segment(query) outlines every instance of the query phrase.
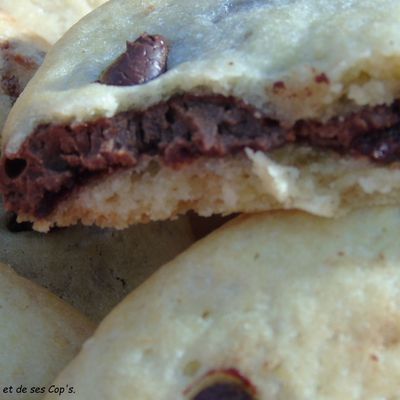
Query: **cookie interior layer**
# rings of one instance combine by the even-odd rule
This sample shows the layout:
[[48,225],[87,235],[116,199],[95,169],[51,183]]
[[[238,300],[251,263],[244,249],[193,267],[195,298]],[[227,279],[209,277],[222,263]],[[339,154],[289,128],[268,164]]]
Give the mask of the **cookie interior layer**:
[[223,157],[238,153],[246,148],[268,152],[289,143],[298,142],[320,147],[332,148],[353,155],[365,155],[376,161],[386,162],[399,161],[400,153],[400,114],[398,104],[394,103],[391,107],[384,106],[368,107],[346,117],[332,119],[324,124],[313,121],[298,121],[293,127],[285,128],[277,121],[263,116],[261,112],[236,99],[219,96],[186,96],[175,97],[165,103],[154,106],[143,112],[126,112],[111,118],[105,118],[89,123],[72,126],[64,125],[49,125],[40,127],[28,138],[14,158],[4,158],[2,172],[0,176],[6,207],[10,210],[42,218],[51,213],[60,201],[71,195],[72,191],[92,178],[106,174],[122,168],[136,167],[143,159],[157,158],[165,165],[179,168],[199,157]]
[[[242,217],[201,241],[160,270],[141,287],[125,299],[101,324],[94,336],[56,381],[57,385],[71,384],[76,387],[76,400],[100,398],[118,400],[145,399],[161,400],[168,399],[186,400],[205,399],[200,394],[217,394],[233,383],[244,395],[230,398],[269,400],[292,399],[356,400],[398,397],[400,343],[400,248],[397,243],[400,232],[400,209],[370,208],[336,219],[321,218],[298,212],[274,212]],[[56,394],[48,396],[46,400],[59,398]]]

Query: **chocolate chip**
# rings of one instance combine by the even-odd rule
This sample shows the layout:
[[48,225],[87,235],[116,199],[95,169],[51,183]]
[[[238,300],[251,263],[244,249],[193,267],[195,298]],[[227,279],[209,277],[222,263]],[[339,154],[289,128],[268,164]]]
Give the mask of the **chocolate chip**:
[[217,382],[203,389],[192,398],[192,400],[254,400],[253,396],[247,389],[247,388],[240,384],[235,382]]
[[246,377],[242,375],[240,371],[234,368],[228,368],[230,369],[216,370],[211,370],[193,385],[192,385],[183,393],[191,400],[254,400],[257,398],[256,389],[250,380]]
[[166,71],[168,52],[168,48],[165,37],[158,35],[149,35],[145,33],[133,42],[127,42],[127,50],[107,69],[101,75],[99,82],[107,85],[126,86],[142,84],[154,79]]

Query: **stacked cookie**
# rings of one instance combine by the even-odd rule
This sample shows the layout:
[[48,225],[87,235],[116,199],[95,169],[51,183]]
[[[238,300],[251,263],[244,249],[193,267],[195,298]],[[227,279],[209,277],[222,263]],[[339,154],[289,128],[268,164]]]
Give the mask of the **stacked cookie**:
[[385,1],[385,8],[372,1],[336,1],[332,7],[316,0],[285,2],[243,1],[204,1],[196,7],[184,0],[171,2],[119,1],[108,3],[74,27],[52,50],[11,113],[4,130],[1,183],[7,208],[17,212],[21,219],[33,220],[36,228],[45,231],[53,225],[69,225],[77,222],[122,228],[139,221],[167,219],[192,209],[204,216],[214,213],[250,212],[281,208],[302,209],[319,215],[334,216],[359,206],[395,203],[399,196],[400,181],[397,169],[387,167],[397,160],[397,148],[394,131],[398,123],[396,95],[398,91],[397,66],[400,45],[397,40],[397,1]]
[[0,182],[6,208],[41,232],[78,223],[110,228],[125,228],[134,223],[172,219],[191,210],[201,215],[241,213],[254,214],[239,217],[165,266],[111,312],[75,359],[56,380],[57,387],[74,386],[74,398],[135,399],[394,399],[400,397],[398,356],[400,339],[399,252],[396,239],[399,228],[400,175],[399,170],[400,88],[398,72],[400,57],[400,3],[396,0],[289,0],[204,0],[200,3],[183,0],[111,0],[74,25],[50,51],[47,57],[13,107],[4,127]]

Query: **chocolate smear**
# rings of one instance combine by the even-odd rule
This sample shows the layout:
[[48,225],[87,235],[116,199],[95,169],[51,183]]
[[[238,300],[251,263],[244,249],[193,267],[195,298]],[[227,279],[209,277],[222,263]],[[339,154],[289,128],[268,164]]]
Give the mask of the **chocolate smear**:
[[149,35],[145,33],[133,42],[127,42],[127,48],[125,53],[118,57],[114,63],[103,72],[99,80],[101,84],[120,86],[129,86],[143,84],[156,78],[166,71],[167,64],[168,50],[166,39],[160,35]]

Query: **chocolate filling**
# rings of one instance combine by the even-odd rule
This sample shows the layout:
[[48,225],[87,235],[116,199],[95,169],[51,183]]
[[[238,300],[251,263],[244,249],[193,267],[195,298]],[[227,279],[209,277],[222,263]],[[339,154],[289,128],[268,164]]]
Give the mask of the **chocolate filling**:
[[1,163],[0,184],[5,200],[5,205],[8,210],[31,215],[41,218],[52,212],[60,201],[64,199],[75,189],[83,185],[90,179],[108,174],[121,169],[135,167],[142,159],[158,156],[165,165],[177,168],[200,157],[222,157],[241,152],[246,147],[267,152],[289,143],[305,143],[315,147],[333,149],[339,152],[356,156],[365,156],[376,162],[389,163],[400,160],[400,110],[398,101],[389,106],[366,107],[345,117],[334,118],[324,124],[310,120],[301,120],[291,127],[284,127],[276,120],[267,117],[254,108],[235,98],[218,95],[204,95],[198,96],[185,94],[178,96],[142,111],[122,112],[111,118],[101,118],[91,122],[73,125],[58,125],[52,124],[39,126],[25,141],[16,154],[3,156]]

